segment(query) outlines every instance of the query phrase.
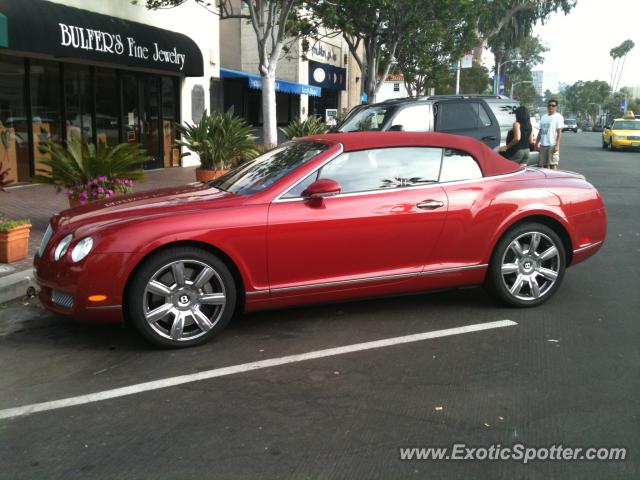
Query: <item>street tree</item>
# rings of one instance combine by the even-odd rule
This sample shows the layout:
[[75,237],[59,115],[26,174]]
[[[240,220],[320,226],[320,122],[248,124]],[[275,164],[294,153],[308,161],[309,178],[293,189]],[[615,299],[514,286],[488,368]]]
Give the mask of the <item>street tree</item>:
[[522,104],[526,106],[531,110],[535,109],[538,99],[537,93],[533,84],[533,78],[532,69],[537,65],[542,63],[544,59],[543,55],[548,49],[537,36],[528,35],[521,38],[516,42],[504,46],[503,51],[506,53],[505,60],[516,60],[518,61],[505,64],[503,71],[506,79],[505,86],[506,91],[510,91],[514,86],[514,94]]
[[500,64],[507,59],[507,47],[521,41],[525,38],[530,36],[534,25],[539,22],[543,23],[554,13],[560,11],[566,14],[576,5],[577,0],[472,0],[476,13],[476,27],[478,35],[482,41],[482,45],[489,48],[494,55],[494,72],[498,73]]
[[326,29],[340,31],[362,73],[361,92],[366,94],[369,102],[373,102],[382,84],[386,79],[391,69],[396,62],[397,48],[402,38],[412,33],[429,19],[424,15],[424,10],[428,3],[421,0],[341,0],[337,2],[326,0],[319,0],[308,6]]
[[[302,36],[312,35],[317,30],[317,25],[312,18],[304,14],[302,0],[192,0],[214,14],[219,15],[220,20],[237,18],[249,21],[255,33],[259,59],[259,73],[261,77],[262,87],[263,143],[269,145],[277,145],[276,94],[275,88],[276,70],[279,61],[287,49],[287,44]],[[147,9],[175,8],[191,0],[133,0],[134,3],[145,2]]]
[[578,81],[566,88],[564,92],[565,100],[565,110],[579,116],[589,117],[594,122],[598,113],[609,96],[611,92],[610,85],[605,81],[595,80],[593,81]]
[[[448,83],[448,78],[452,76],[451,66],[456,64],[466,51],[477,45],[478,40],[476,36],[470,9],[466,0],[435,0],[424,4],[422,11],[422,20],[416,22],[415,27],[410,34],[401,35],[395,54],[397,64],[395,70],[403,74],[405,84],[410,94],[422,95],[426,93],[428,88],[433,87],[437,84]],[[470,74],[462,75],[471,78]]]
[[632,111],[636,114],[640,114],[640,98],[633,96],[631,90],[627,87],[622,87],[619,91],[611,94],[604,103],[603,108],[604,111],[609,113],[610,117],[614,118],[622,116],[624,112],[621,110],[621,106],[626,99],[626,111]]
[[[634,42],[628,39],[610,50],[610,55],[612,58],[611,79],[610,83],[612,91],[616,91],[620,80],[628,52],[633,49],[635,45]],[[613,70],[615,65],[615,71]]]
[[[490,93],[490,79],[488,70],[485,67],[474,62],[471,68],[461,69],[460,86],[461,93],[476,94],[483,94]],[[455,94],[456,88],[456,79],[452,72],[447,66],[445,73],[441,75],[436,75],[433,80],[433,84],[428,85],[435,89],[436,94]]]

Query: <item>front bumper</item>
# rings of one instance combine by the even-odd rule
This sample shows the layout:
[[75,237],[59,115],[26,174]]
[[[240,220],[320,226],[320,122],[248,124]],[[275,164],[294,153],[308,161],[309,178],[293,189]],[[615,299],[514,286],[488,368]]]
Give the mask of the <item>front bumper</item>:
[[[118,323],[123,321],[123,296],[126,283],[132,270],[141,258],[140,254],[128,253],[91,253],[86,259],[78,263],[71,263],[65,259],[56,262],[46,256],[42,258],[36,255],[34,259],[34,276],[40,288],[39,298],[43,305],[48,309],[62,315],[68,316],[80,321],[90,323]],[[107,299],[90,302],[89,297],[94,295],[104,295]]]
[[640,139],[625,139],[623,140],[613,139],[611,140],[613,148],[626,149],[640,149]]

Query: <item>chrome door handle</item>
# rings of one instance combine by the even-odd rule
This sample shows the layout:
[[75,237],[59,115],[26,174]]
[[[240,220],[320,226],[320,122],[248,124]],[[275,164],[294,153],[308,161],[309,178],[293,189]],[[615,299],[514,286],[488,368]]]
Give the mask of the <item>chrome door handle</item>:
[[421,209],[430,210],[442,207],[444,206],[444,202],[440,201],[432,200],[425,200],[425,201],[418,203],[416,206]]

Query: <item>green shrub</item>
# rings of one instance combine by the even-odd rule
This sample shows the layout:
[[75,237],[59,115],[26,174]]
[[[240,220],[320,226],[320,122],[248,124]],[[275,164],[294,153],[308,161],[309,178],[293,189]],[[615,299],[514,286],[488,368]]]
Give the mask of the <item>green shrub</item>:
[[32,179],[36,183],[53,184],[59,191],[64,188],[68,189],[80,185],[85,185],[100,177],[105,177],[111,181],[121,180],[142,181],[144,173],[141,166],[149,157],[139,144],[123,143],[112,148],[102,144],[97,148],[92,144],[83,144],[73,143],[67,148],[53,142],[49,141],[43,144],[42,152],[47,155],[40,161],[49,168],[40,168]]
[[14,220],[4,219],[0,216],[0,232],[6,233],[15,228],[22,225],[30,224],[30,220],[26,219]]
[[176,127],[182,138],[174,143],[178,146],[186,148],[200,157],[201,168],[211,170],[223,170],[237,165],[258,155],[253,134],[253,128],[247,124],[244,119],[235,115],[232,106],[226,113],[216,112],[209,115],[205,111],[199,123],[195,124],[186,123],[183,125],[177,124]]
[[310,135],[327,133],[329,129],[325,123],[318,117],[314,116],[310,116],[305,120],[296,119],[290,122],[288,126],[280,129],[286,139],[290,139],[298,137],[302,137]]

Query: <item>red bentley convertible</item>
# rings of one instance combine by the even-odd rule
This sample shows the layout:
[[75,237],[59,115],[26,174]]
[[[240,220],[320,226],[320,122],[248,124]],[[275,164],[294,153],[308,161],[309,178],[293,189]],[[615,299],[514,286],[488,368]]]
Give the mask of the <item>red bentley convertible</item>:
[[539,305],[550,298],[561,284],[566,267],[583,261],[601,249],[606,233],[606,212],[598,191],[577,173],[520,167],[472,138],[437,133],[374,132],[312,136],[288,142],[214,181],[120,197],[67,210],[53,217],[34,262],[43,305],[56,312],[89,322],[130,322],[150,341],[160,346],[179,347],[202,343],[222,330],[236,312],[470,285],[485,284],[508,305],[523,307]]

